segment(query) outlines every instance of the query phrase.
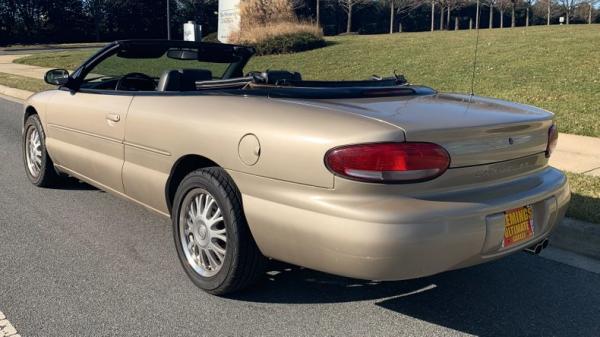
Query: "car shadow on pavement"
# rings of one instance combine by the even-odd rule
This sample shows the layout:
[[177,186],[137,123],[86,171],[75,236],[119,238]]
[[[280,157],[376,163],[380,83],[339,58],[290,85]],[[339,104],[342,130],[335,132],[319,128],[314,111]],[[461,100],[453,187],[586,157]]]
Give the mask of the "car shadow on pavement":
[[592,336],[600,331],[600,275],[541,258],[522,253],[491,263],[414,280],[393,282],[373,282],[348,279],[282,264],[277,268],[270,268],[267,281],[248,291],[235,296],[236,300],[273,303],[330,303],[354,301],[373,300],[376,306],[407,316],[462,332],[482,336]]
[[95,187],[84,182],[83,182],[71,177],[67,177],[69,178],[66,178],[65,182],[61,184],[60,185],[57,189],[64,190],[81,190],[86,191],[84,190],[97,191],[102,191]]

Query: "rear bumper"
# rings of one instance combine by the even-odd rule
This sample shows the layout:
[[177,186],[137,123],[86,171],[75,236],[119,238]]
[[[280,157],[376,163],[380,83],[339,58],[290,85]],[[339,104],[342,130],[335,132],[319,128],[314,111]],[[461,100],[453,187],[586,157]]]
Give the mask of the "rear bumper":
[[[436,196],[425,197],[340,195],[333,190],[314,188],[231,172],[242,192],[245,212],[252,232],[259,247],[266,256],[314,269],[339,275],[364,279],[383,280],[397,280],[415,278],[486,262],[520,250],[547,237],[565,213],[571,195],[563,172],[548,167],[533,174],[498,186],[467,190]],[[507,248],[501,248],[504,230],[504,210],[525,206],[533,206],[534,235],[531,239]],[[511,189],[512,185],[520,187]]]

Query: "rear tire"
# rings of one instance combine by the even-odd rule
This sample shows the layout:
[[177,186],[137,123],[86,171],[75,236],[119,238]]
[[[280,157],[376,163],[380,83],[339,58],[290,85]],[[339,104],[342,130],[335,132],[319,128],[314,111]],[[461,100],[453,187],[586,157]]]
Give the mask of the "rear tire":
[[231,178],[222,168],[210,167],[191,172],[181,181],[174,198],[172,214],[173,233],[178,256],[184,269],[195,285],[209,293],[216,295],[223,295],[243,289],[256,282],[263,274],[265,259],[260,252],[252,236],[244,215],[240,193]]
[[49,187],[58,185],[63,180],[56,171],[53,163],[47,152],[45,141],[45,134],[41,123],[38,116],[34,114],[28,117],[25,123],[22,138],[22,151],[25,168],[29,180],[35,185],[39,187]]

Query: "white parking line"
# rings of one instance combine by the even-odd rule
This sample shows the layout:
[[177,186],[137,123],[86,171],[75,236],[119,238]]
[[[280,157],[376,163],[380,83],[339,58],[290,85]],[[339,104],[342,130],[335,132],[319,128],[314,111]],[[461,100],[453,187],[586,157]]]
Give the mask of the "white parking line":
[[11,324],[2,312],[0,312],[0,337],[20,337],[13,325]]

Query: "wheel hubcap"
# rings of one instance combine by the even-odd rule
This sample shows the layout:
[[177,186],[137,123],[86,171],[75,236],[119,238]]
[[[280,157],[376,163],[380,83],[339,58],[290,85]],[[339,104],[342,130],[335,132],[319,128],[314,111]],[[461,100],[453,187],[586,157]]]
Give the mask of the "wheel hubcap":
[[182,248],[188,263],[199,274],[203,276],[208,277],[215,275],[221,268],[225,258],[227,239],[226,229],[221,210],[217,202],[212,195],[203,189],[194,189],[188,193],[183,202],[179,219],[179,231]]
[[30,173],[33,177],[38,177],[40,173],[41,169],[42,161],[42,147],[41,142],[40,135],[38,131],[35,127],[30,127],[27,134],[26,139],[26,156],[27,166]]

